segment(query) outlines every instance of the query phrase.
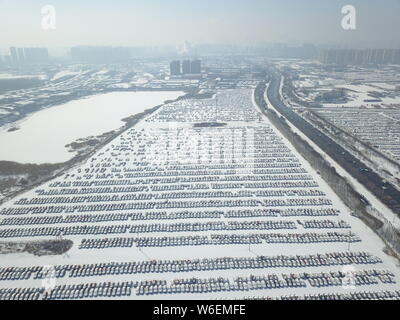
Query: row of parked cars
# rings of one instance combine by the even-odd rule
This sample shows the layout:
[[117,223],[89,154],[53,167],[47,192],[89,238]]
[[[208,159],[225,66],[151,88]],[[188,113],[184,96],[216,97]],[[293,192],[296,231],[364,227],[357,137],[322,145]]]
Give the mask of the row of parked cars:
[[43,279],[49,275],[55,278],[73,277],[74,278],[113,275],[155,273],[226,270],[293,268],[356,265],[374,265],[382,263],[382,260],[366,252],[356,252],[347,251],[343,252],[335,252],[323,254],[299,255],[260,256],[252,257],[230,257],[176,260],[149,260],[125,262],[110,262],[87,264],[74,264],[58,265],[54,266],[50,269],[42,266],[18,267],[6,267],[0,268],[0,281],[15,281],[31,279]]

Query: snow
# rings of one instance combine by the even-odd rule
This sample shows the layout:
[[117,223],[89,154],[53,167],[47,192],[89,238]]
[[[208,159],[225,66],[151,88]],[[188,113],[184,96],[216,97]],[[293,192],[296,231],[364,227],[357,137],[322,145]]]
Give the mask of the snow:
[[[331,204],[312,207],[317,210],[324,208],[338,209],[338,215],[326,217],[280,216],[276,217],[218,218],[162,220],[154,219],[71,224],[75,226],[86,225],[134,225],[217,222],[282,221],[295,223],[297,229],[283,230],[266,230],[178,231],[170,233],[156,232],[135,234],[77,235],[66,236],[74,241],[74,245],[67,255],[50,257],[36,257],[26,254],[14,254],[0,260],[0,266],[35,266],[135,261],[193,259],[228,257],[243,257],[322,254],[336,252],[354,252],[365,251],[381,259],[382,263],[371,265],[358,264],[353,266],[357,271],[377,269],[393,272],[396,283],[389,284],[381,283],[358,287],[351,292],[389,290],[397,290],[400,279],[400,270],[394,259],[383,253],[384,242],[358,219],[350,215],[350,211],[321,178],[270,122],[256,108],[252,99],[252,90],[220,90],[215,98],[200,100],[184,100],[166,105],[153,114],[147,116],[134,127],[126,131],[99,151],[85,163],[62,176],[16,198],[0,207],[0,212],[9,208],[34,207],[38,205],[23,205],[16,202],[23,199],[52,199],[52,195],[39,195],[38,190],[61,192],[66,187],[54,186],[54,182],[71,183],[71,189],[78,190],[85,189],[72,184],[79,182],[107,184],[107,179],[97,176],[96,170],[102,168],[112,181],[131,181],[134,186],[146,186],[151,189],[140,194],[147,195],[168,193],[171,198],[144,200],[122,200],[104,203],[130,204],[156,202],[161,204],[176,201],[196,201],[200,198],[174,198],[182,191],[151,191],[155,187],[166,186],[194,185],[189,182],[164,182],[164,178],[199,178],[212,176],[219,178],[214,182],[198,182],[207,186],[204,191],[220,191],[212,186],[225,183],[223,177],[264,176],[276,179],[276,174],[257,174],[254,159],[267,159],[261,152],[278,147],[289,155],[269,157],[279,164],[278,159],[285,160],[292,164],[299,164],[317,184],[316,188],[298,187],[304,191],[316,189],[324,193],[323,199],[330,200]],[[334,221],[345,220],[351,227],[351,231],[361,238],[361,242],[350,243],[346,242],[284,243],[266,243],[247,245],[241,244],[190,246],[110,248],[106,249],[78,249],[81,239],[97,239],[119,237],[137,237],[208,236],[219,234],[261,234],[266,235],[275,233],[294,234],[337,232],[348,233],[350,229],[305,229],[298,223],[314,218],[318,220],[329,219]],[[318,267],[239,269],[154,273],[79,277],[75,278],[65,277],[56,280],[57,285],[77,283],[166,280],[169,286],[174,279],[209,278],[229,278],[232,284],[236,277],[247,277],[251,275],[292,274],[343,271],[345,266],[337,265],[326,267]],[[349,288],[328,286],[317,288],[309,285],[303,288],[275,289],[187,294],[138,296],[135,289],[129,299],[201,299],[242,298],[246,296],[327,293],[349,293]],[[185,211],[223,211],[225,215],[229,210],[273,208],[266,205],[255,207],[240,206],[228,207],[214,205],[207,208],[200,207],[185,209],[160,209],[169,213]],[[0,281],[0,287],[42,287],[42,282],[32,277],[28,280]],[[240,191],[251,191],[254,196],[240,199],[266,201],[279,199],[273,196],[258,196],[256,191],[281,190],[275,187],[270,189],[247,187]],[[218,174],[209,165],[232,165],[235,160],[238,166],[233,173]],[[53,213],[12,215],[0,214],[0,219],[39,216],[47,217],[67,214],[67,212]],[[193,123],[206,121],[224,122],[227,126],[216,128],[193,128]],[[205,175],[198,175],[180,167],[194,164],[207,171]],[[11,228],[46,227],[50,225],[0,226],[0,231]],[[84,214],[127,213],[123,210],[95,211]],[[160,212],[155,209],[132,209],[127,212]],[[220,196],[212,200],[235,201],[239,199]],[[300,196],[284,196],[281,200],[300,200]],[[42,237],[21,238],[15,237],[4,240],[42,239]],[[256,142],[262,143],[260,154],[255,154]],[[105,202],[87,200],[83,205],[100,204]],[[75,205],[66,202],[54,205],[70,207]],[[226,187],[223,191],[238,192],[235,188]],[[180,168],[177,173],[169,167],[173,164]],[[110,191],[106,195],[117,196],[122,194]],[[123,196],[133,195],[137,192],[122,192]],[[88,195],[101,196],[106,194],[95,192]],[[72,215],[78,215],[82,212],[77,209]],[[307,195],[304,199],[312,199],[317,197]],[[56,224],[57,228],[67,224]],[[185,156],[187,149],[192,151]],[[250,167],[239,168],[245,164]],[[294,208],[308,207],[300,205]],[[252,182],[244,179],[243,183]],[[288,208],[284,205],[278,209]]]
[[94,96],[89,98],[76,100],[57,106],[37,112],[19,124],[20,130],[10,132],[4,131],[0,132],[0,160],[13,161],[23,163],[54,163],[65,162],[74,156],[64,147],[80,138],[99,135],[119,128],[124,124],[122,119],[161,104],[167,100],[172,100],[182,95],[182,92],[117,92]]
[[0,80],[18,79],[34,78],[38,78],[42,79],[46,76],[40,75],[22,75],[8,74],[2,73],[4,74],[0,74]]
[[336,85],[335,87],[339,89],[342,88],[349,90],[347,93],[350,99],[347,103],[331,104],[326,103],[322,105],[325,107],[358,107],[363,105],[366,106],[370,106],[376,104],[382,105],[383,104],[400,104],[400,95],[396,97],[380,97],[381,102],[367,102],[364,100],[372,100],[377,99],[367,94],[371,92],[385,93],[385,90],[376,87],[371,85],[359,84],[361,85],[354,85],[348,84],[346,85]]
[[119,84],[115,84],[108,86],[111,88],[118,88],[127,89],[132,87],[130,83],[117,83]]
[[370,83],[371,86],[381,88],[379,89],[387,90],[392,91],[390,90],[395,90],[398,85],[399,87],[399,83],[389,83],[377,82],[375,83]]

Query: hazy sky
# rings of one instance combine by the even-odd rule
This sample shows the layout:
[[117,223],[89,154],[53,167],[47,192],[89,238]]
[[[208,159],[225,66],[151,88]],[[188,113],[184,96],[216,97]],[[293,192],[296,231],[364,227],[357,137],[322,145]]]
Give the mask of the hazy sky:
[[[187,40],[193,43],[210,43],[253,44],[262,42],[313,43],[336,43],[351,46],[400,47],[400,0],[218,0],[46,0],[0,0],[0,47],[17,46],[34,46],[61,47],[77,45],[174,45],[182,43]],[[346,31],[341,28],[341,7],[347,4],[353,4],[357,10],[357,30]],[[41,25],[42,17],[41,8],[45,5],[53,5],[56,10],[56,29],[44,31]]]

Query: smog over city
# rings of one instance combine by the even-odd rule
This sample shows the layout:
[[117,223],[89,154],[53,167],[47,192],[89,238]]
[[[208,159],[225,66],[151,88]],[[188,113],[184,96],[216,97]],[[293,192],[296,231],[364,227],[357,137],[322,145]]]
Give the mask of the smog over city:
[[400,1],[354,0],[242,0],[66,1],[0,0],[0,300],[129,300],[144,308],[148,318],[184,318],[226,315],[242,318],[256,318],[276,300],[400,300]]

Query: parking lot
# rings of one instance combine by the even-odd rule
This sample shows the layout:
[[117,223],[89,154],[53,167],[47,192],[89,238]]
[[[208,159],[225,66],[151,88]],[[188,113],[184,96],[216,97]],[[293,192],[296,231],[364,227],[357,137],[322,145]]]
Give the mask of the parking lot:
[[394,160],[400,163],[400,111],[396,109],[371,109],[349,108],[342,109],[334,108],[333,107],[318,111],[319,114],[338,127],[358,138],[372,147],[381,151]]
[[[74,241],[74,247],[65,256],[34,257],[27,254],[12,255],[0,261],[0,299],[94,299],[98,298],[161,299],[198,298],[202,299],[258,297],[285,298],[289,292],[297,297],[322,298],[328,295],[362,297],[364,293],[371,296],[399,297],[398,284],[400,273],[393,260],[382,252],[383,242],[349,211],[322,179],[254,106],[251,89],[220,90],[213,98],[180,100],[163,106],[100,150],[84,164],[14,199],[0,207],[0,242],[66,238]],[[56,283],[49,289],[43,286],[43,280],[49,277]],[[349,290],[346,285],[349,276],[353,287]],[[51,274],[45,270],[48,265],[53,266]],[[355,268],[352,272],[345,271],[348,266]]]

